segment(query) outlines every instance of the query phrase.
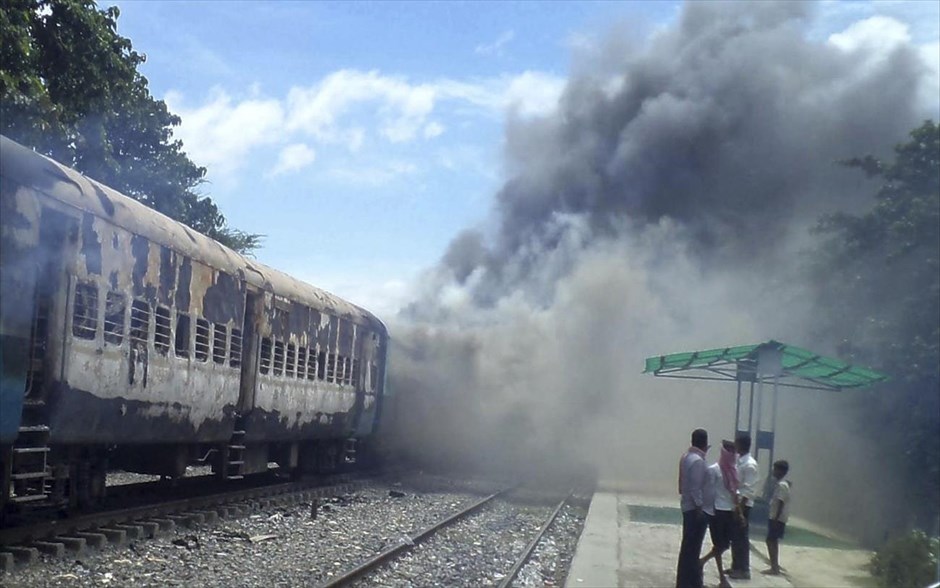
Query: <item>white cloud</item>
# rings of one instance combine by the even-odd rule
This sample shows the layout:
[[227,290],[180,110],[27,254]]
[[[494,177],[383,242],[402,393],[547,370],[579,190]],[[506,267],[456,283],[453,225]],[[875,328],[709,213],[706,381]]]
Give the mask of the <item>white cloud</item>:
[[467,82],[455,80],[443,80],[436,82],[434,86],[442,99],[464,102],[494,113],[501,113],[511,112],[518,116],[543,116],[555,110],[567,80],[549,73],[534,71],[526,71],[520,74]]
[[502,33],[495,41],[489,44],[480,44],[475,49],[475,53],[482,55],[490,55],[501,56],[506,45],[514,39],[515,35],[514,30],[507,30]]
[[[236,100],[222,89],[215,89],[202,106],[190,106],[178,92],[171,92],[165,98],[170,108],[183,118],[174,135],[184,141],[184,148],[197,163],[208,167],[213,177],[225,176],[229,180],[245,164],[247,156],[258,147],[273,145],[281,149],[280,158],[269,173],[278,174],[293,171],[311,163],[317,150],[322,155],[329,147],[340,146],[353,154],[378,141],[389,147],[438,138],[447,129],[475,124],[481,116],[493,119],[509,114],[524,117],[545,115],[555,111],[565,80],[546,72],[526,71],[521,74],[470,80],[444,79],[414,82],[400,76],[383,75],[376,71],[339,70],[324,77],[311,86],[295,86],[281,99],[263,97],[259,88],[253,87],[244,99]],[[390,180],[412,171],[390,165],[372,169],[359,180],[374,184],[383,179]]]
[[370,186],[380,186],[388,184],[406,177],[416,175],[419,171],[418,166],[413,163],[405,161],[391,161],[371,166],[340,166],[331,168],[328,173],[334,179],[350,184]]
[[883,67],[889,55],[898,48],[907,47],[914,49],[919,55],[926,70],[926,74],[922,79],[918,99],[925,108],[935,115],[940,114],[940,47],[940,43],[934,42],[917,45],[913,42],[909,25],[889,16],[877,15],[851,23],[843,32],[831,34],[827,39],[830,44],[848,53],[856,53],[864,57],[867,68]]
[[271,172],[271,175],[278,175],[299,170],[309,165],[314,162],[316,158],[316,151],[303,143],[295,143],[283,148],[280,153],[278,161]]
[[522,74],[511,79],[505,92],[505,105],[517,114],[524,116],[545,116],[556,110],[559,98],[564,88],[565,81],[555,76],[541,72],[526,71]]
[[861,50],[870,51],[879,54],[884,54],[902,45],[908,44],[911,39],[907,25],[891,17],[879,15],[855,22],[842,32],[829,35],[829,43],[847,52],[853,52]]
[[444,133],[445,127],[441,124],[435,121],[426,124],[423,130],[423,136],[427,139],[437,137]]
[[240,167],[249,151],[258,145],[276,143],[280,138],[284,122],[282,106],[277,100],[254,98],[236,102],[224,91],[215,88],[211,94],[208,103],[194,109],[184,105],[182,94],[169,92],[165,98],[169,108],[182,118],[183,123],[174,130],[174,137],[183,141],[185,150],[196,163],[210,168],[215,172],[225,175]]
[[570,33],[565,39],[563,44],[569,51],[581,53],[596,53],[600,48],[600,44],[596,35],[583,32],[574,31]]
[[928,73],[922,80],[920,91],[920,97],[921,103],[926,105],[930,110],[932,117],[940,117],[940,42],[932,43],[921,45],[919,49],[920,55],[924,63],[928,70]]
[[321,141],[331,143],[344,142],[344,135],[339,123],[341,118],[357,105],[365,103],[375,103],[375,113],[379,119],[379,133],[392,142],[406,142],[415,138],[434,107],[435,90],[427,84],[410,85],[404,78],[384,76],[375,71],[340,70],[329,75],[316,85],[307,88],[293,87],[287,97],[288,129],[305,131]]

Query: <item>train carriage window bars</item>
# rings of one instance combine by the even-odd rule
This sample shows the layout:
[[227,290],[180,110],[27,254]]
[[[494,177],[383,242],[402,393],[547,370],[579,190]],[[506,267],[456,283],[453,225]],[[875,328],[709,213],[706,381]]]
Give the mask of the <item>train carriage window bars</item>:
[[324,351],[320,351],[317,356],[317,378],[321,381],[325,379],[326,358],[326,354]]
[[336,354],[336,361],[335,382],[339,384],[343,384],[344,379],[343,375],[343,371],[344,365],[343,356]]
[[196,318],[195,352],[194,355],[196,360],[204,362],[208,360],[210,348],[210,325],[208,321],[201,318]]
[[326,380],[330,383],[335,383],[336,354],[331,353],[327,355],[326,376]]
[[155,349],[160,353],[164,355],[168,353],[170,347],[171,333],[171,316],[169,308],[161,306],[157,306],[155,313],[155,322],[154,345]]
[[346,357],[344,358],[343,375],[343,383],[347,385],[351,385],[353,380],[352,376],[351,359],[352,358]]
[[272,343],[270,338],[262,338],[261,343],[259,368],[260,374],[269,374],[271,366]]
[[302,379],[307,377],[307,351],[306,347],[299,347],[297,352],[297,356],[296,377]]
[[242,334],[240,329],[236,329],[232,328],[229,351],[229,365],[233,368],[241,368],[242,341]]
[[317,370],[316,351],[312,347],[309,351],[309,356],[308,360],[306,378],[309,380],[315,380],[317,376]]
[[140,300],[132,300],[129,336],[133,343],[141,343],[147,345],[149,338],[151,308],[148,302]]
[[218,324],[213,324],[213,341],[212,354],[214,363],[219,364],[224,364],[226,356],[227,330],[226,326]]
[[94,339],[96,334],[98,307],[98,294],[97,285],[93,283],[78,283],[76,287],[74,299],[72,331],[74,336],[83,339]]
[[126,298],[123,294],[109,291],[106,295],[106,301],[104,319],[103,323],[104,329],[104,337],[105,343],[119,345],[123,342],[125,321],[126,303]]
[[273,370],[275,376],[282,376],[284,369],[284,343],[281,341],[275,340],[274,345],[274,349]]
[[177,313],[177,318],[175,338],[175,352],[178,357],[185,358],[189,358],[191,333],[191,323],[189,315],[184,313]]
[[352,385],[358,388],[361,386],[361,378],[360,359],[352,359]]
[[287,344],[287,351],[286,370],[285,375],[288,377],[296,377],[295,367],[296,365],[296,346],[292,343]]

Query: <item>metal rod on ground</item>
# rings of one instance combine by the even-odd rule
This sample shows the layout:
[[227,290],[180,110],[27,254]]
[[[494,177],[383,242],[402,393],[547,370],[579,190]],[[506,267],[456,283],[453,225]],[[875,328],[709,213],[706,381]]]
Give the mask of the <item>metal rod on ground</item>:
[[359,564],[350,570],[320,585],[320,588],[330,588],[344,585],[363,575],[376,567],[380,564],[405,551],[409,550],[441,528],[450,524],[477,510],[487,503],[511,489],[507,488],[483,498],[465,509],[446,518],[418,533],[410,537],[408,541],[398,544]]
[[526,547],[523,553],[508,574],[499,584],[497,588],[507,588],[511,584],[528,560],[545,533],[552,524],[563,507],[571,496],[570,492],[556,507],[549,518],[546,521],[535,536]]

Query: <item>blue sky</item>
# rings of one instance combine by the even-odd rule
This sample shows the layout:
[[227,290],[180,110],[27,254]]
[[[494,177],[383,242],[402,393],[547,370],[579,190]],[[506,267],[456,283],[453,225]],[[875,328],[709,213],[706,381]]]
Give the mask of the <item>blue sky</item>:
[[[382,314],[392,313],[407,297],[409,282],[440,257],[451,238],[464,227],[485,226],[493,197],[504,178],[501,153],[506,117],[548,116],[553,112],[573,60],[589,58],[593,46],[615,31],[641,40],[673,22],[682,7],[677,2],[505,3],[407,3],[221,2],[150,2],[120,2],[119,31],[149,58],[142,68],[153,93],[184,119],[177,135],[194,161],[209,168],[204,192],[218,203],[233,227],[267,235],[258,259]],[[853,43],[857,38],[905,40],[920,46],[934,70],[938,69],[940,2],[826,2],[817,6],[817,16],[807,34],[823,41]]]

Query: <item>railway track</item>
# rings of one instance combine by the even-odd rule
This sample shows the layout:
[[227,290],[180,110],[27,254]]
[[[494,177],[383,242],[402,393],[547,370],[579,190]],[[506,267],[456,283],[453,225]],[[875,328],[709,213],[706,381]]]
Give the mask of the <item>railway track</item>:
[[[484,497],[460,509],[418,532],[406,538],[396,545],[392,546],[321,584],[319,588],[335,588],[354,585],[367,585],[383,582],[379,581],[370,582],[377,571],[390,564],[407,553],[414,551],[417,546],[436,536],[442,530],[485,509],[495,501],[510,494],[515,488],[507,488]],[[541,526],[516,558],[514,563],[503,576],[498,585],[501,588],[507,588],[511,585],[567,502],[573,497],[570,491],[545,517]]]
[[[112,508],[56,520],[22,521],[16,526],[0,529],[0,570],[9,570],[17,563],[28,565],[37,561],[40,552],[60,557],[68,552],[78,553],[89,547],[100,547],[107,544],[122,544],[128,540],[157,537],[177,527],[185,527],[214,522],[223,517],[235,516],[275,504],[295,504],[351,491],[361,484],[369,474],[339,474],[289,482],[273,481],[269,478],[255,481],[248,479],[236,488],[214,491],[218,486],[210,483],[201,491],[198,477],[172,488],[158,500],[153,500],[155,488],[148,488],[152,483],[141,484],[112,503]],[[135,500],[142,503],[127,505]],[[196,495],[180,496],[188,492]]]

